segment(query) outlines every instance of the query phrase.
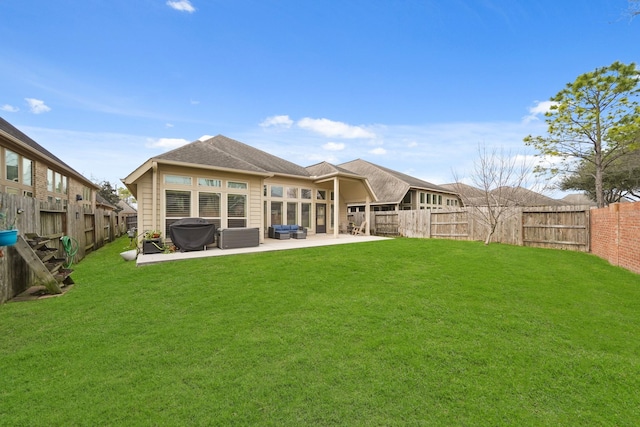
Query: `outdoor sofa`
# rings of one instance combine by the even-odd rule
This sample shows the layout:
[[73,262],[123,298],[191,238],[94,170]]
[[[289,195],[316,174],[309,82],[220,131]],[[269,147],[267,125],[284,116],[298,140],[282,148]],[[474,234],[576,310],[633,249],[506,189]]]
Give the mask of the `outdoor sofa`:
[[297,239],[306,239],[307,234],[307,230],[301,226],[295,225],[273,225],[268,228],[268,237],[276,239],[288,239],[292,238]]

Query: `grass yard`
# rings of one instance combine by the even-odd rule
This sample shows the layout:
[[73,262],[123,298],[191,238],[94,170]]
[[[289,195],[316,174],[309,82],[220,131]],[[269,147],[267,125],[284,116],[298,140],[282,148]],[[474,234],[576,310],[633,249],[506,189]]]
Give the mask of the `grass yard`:
[[183,261],[138,267],[117,255],[129,244],[125,237],[91,255],[74,268],[75,287],[62,297],[0,306],[0,425],[257,425],[264,426],[549,425],[637,426],[640,414],[640,277],[588,254],[456,241],[406,239]]

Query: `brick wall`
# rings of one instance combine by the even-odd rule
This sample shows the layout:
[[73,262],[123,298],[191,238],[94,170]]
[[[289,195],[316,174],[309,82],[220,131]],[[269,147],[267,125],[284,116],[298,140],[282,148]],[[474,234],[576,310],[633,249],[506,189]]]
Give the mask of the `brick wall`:
[[590,220],[591,252],[596,255],[607,260],[613,265],[617,265],[640,274],[640,202],[636,203],[613,204],[605,208],[590,210]]

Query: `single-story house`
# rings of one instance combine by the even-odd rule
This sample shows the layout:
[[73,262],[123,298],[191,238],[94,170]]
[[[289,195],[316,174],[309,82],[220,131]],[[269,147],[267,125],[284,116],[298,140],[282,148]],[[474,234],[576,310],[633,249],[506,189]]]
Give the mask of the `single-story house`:
[[[461,197],[454,191],[408,175],[372,163],[361,159],[357,159],[338,165],[342,168],[367,178],[376,195],[378,200],[370,204],[374,211],[418,210],[423,209],[441,209],[445,207],[462,207]],[[364,211],[364,206],[353,203],[349,205],[350,212]]]
[[0,176],[0,192],[35,198],[41,201],[60,206],[64,208],[69,203],[80,203],[95,208],[95,195],[99,187],[76,171],[64,162],[4,119],[0,117],[0,168],[2,172]]
[[338,233],[347,229],[347,206],[354,204],[361,205],[368,212],[370,206],[377,198],[366,177],[340,167],[324,162],[306,168],[224,136],[220,135],[204,140],[199,140],[149,159],[124,179],[123,182],[138,202],[138,229],[140,233],[150,230],[159,230],[167,237],[170,224],[183,218],[198,217],[206,219],[220,228],[236,228],[240,227],[259,228],[262,242],[269,226],[281,224],[295,224],[307,228],[309,234],[332,234],[337,237]]

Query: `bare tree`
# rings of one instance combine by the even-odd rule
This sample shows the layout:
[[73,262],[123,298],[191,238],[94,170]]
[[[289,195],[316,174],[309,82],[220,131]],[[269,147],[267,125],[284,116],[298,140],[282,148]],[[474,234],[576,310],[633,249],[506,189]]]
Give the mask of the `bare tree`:
[[532,198],[540,195],[525,188],[532,186],[533,170],[533,164],[525,156],[515,155],[502,149],[489,149],[482,144],[478,148],[478,157],[474,162],[474,166],[469,178],[473,187],[473,192],[469,193],[469,186],[463,184],[454,171],[454,178],[456,190],[461,196],[466,206],[475,210],[481,220],[487,227],[487,232],[484,244],[489,245],[499,223],[515,214],[515,206],[529,205]]

